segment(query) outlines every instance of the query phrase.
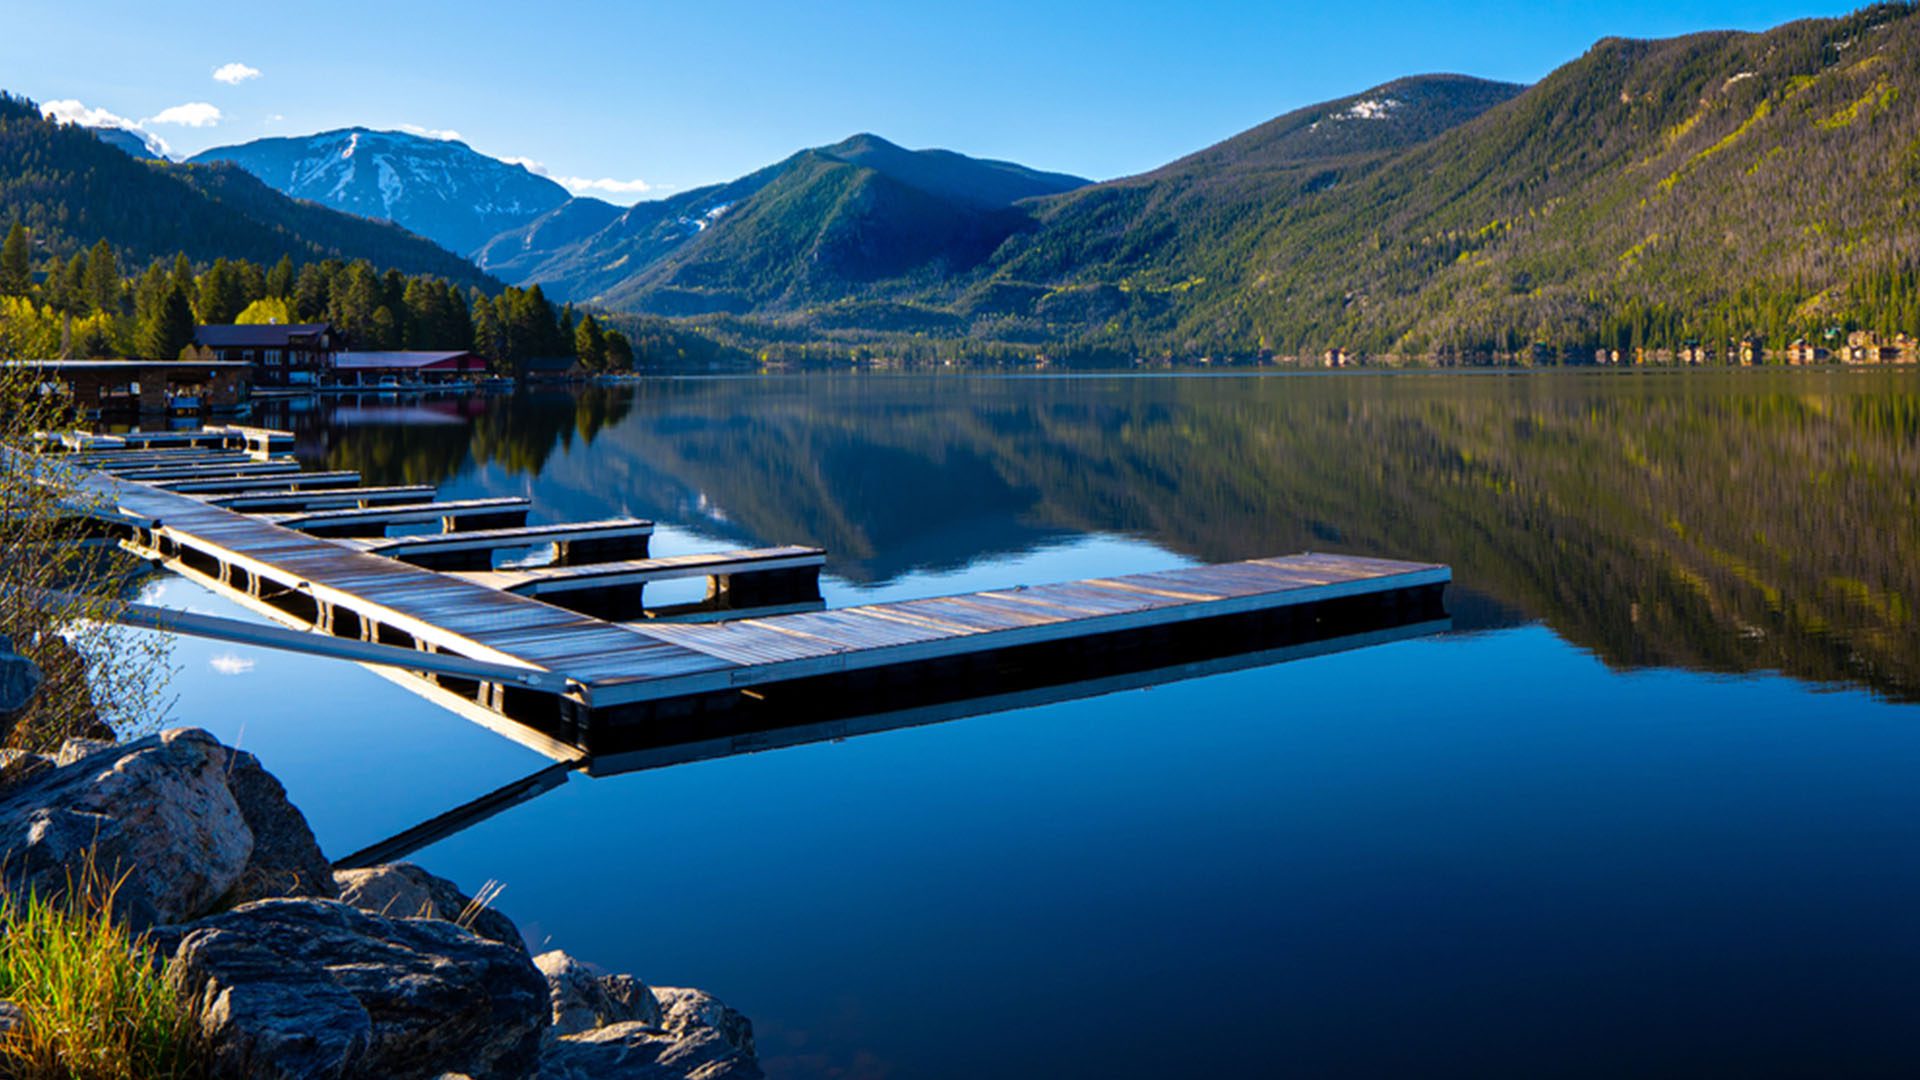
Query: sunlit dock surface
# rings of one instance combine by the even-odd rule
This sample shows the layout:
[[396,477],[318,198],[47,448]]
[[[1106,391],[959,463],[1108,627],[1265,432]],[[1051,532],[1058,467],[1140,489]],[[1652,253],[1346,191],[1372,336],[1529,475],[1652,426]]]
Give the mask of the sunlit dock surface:
[[[1433,630],[1450,572],[1446,566],[1326,554],[1306,554],[817,611],[824,551],[791,547],[648,559],[644,520],[528,527],[523,500],[431,501],[284,512],[305,493],[281,451],[290,437],[256,429],[216,429],[179,442],[79,437],[61,443],[86,488],[117,510],[121,543],[279,622],[314,633],[314,652],[331,640],[371,643],[550,674],[565,690],[550,692],[511,681],[389,668],[376,669],[446,706],[563,762],[601,754],[602,768],[642,767],[686,753],[698,757],[778,729],[803,742],[807,723],[842,724],[850,715],[940,715],[1005,694],[1032,696],[1060,686],[1143,685],[1189,663],[1266,663],[1370,642],[1412,627]],[[709,594],[687,622],[659,616],[684,610],[647,608],[643,591],[650,580],[705,575]],[[553,566],[492,569],[481,563],[515,542],[568,544]],[[204,479],[247,483],[248,502],[235,503],[221,484],[186,491]],[[350,499],[359,476],[334,473],[325,494]],[[389,537],[391,526],[438,527],[438,532]],[[452,560],[445,571],[401,561],[410,555],[420,561]]]

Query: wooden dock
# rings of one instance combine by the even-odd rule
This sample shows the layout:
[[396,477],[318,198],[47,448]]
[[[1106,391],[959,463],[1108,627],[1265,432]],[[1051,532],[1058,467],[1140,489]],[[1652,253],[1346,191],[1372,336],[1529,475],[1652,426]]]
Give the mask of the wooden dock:
[[[80,484],[123,513],[122,544],[287,625],[325,635],[564,676],[566,693],[544,693],[502,681],[395,672],[390,677],[459,712],[560,759],[614,746],[639,732],[704,721],[778,690],[844,694],[890,684],[974,678],[983,670],[1076,663],[1091,650],[1166,650],[1170,635],[1286,625],[1293,638],[1432,619],[1451,572],[1445,566],[1333,555],[1308,554],[953,596],[762,616],[728,610],[815,598],[823,551],[795,547],[650,560],[641,556],[652,523],[629,520],[581,525],[527,525],[525,500],[387,503],[371,489],[303,487],[276,452],[291,439],[255,429],[214,430],[186,439],[113,443],[96,437],[62,439]],[[704,574],[718,622],[647,619],[638,591],[648,580]],[[477,553],[556,540],[573,545],[560,563],[549,567],[480,569]],[[223,457],[194,464],[180,458],[188,450],[247,453],[258,471]],[[442,529],[426,536],[388,537],[387,527],[425,523]],[[284,503],[322,495],[355,503],[337,509]],[[449,559],[456,571],[413,565]]]

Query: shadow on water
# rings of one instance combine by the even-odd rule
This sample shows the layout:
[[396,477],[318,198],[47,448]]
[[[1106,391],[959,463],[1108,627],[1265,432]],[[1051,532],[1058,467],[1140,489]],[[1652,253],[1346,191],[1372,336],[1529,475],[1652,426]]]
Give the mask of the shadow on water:
[[1205,562],[1315,549],[1448,562],[1456,569],[1455,623],[1464,630],[1538,620],[1617,667],[1674,666],[1726,674],[1775,669],[1811,682],[1860,684],[1897,701],[1920,698],[1920,640],[1913,605],[1920,588],[1920,389],[1908,371],[1746,372],[1071,379],[845,376],[680,380],[403,405],[333,405],[289,418],[311,463],[361,470],[373,484],[460,482],[474,493],[529,493],[538,518],[575,520],[623,513],[688,523],[718,543],[809,543],[829,550],[828,572],[862,589],[1092,533],[1124,533]]
[[572,771],[605,777],[873,734],[1099,696],[1431,636],[1452,629],[1438,585],[1390,598],[1359,597],[1273,612],[1214,618],[1178,629],[1167,627],[1132,635],[1109,635],[1094,649],[1085,639],[997,652],[988,660],[957,667],[945,676],[919,669],[912,677],[863,681],[855,693],[837,680],[819,679],[769,686],[724,713],[702,713],[631,729],[619,743],[580,759],[559,761],[335,861],[339,866],[356,867],[396,861],[562,786]]

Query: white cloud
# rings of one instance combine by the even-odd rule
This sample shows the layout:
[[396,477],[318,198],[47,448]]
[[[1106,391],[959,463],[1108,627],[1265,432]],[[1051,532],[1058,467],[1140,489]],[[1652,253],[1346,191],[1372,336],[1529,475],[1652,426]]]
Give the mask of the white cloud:
[[213,70],[212,76],[215,80],[230,85],[237,85],[247,80],[259,78],[263,74],[260,70],[239,62],[230,62]]
[[656,190],[655,186],[641,179],[624,180],[609,178],[589,178],[560,176],[552,179],[576,194],[606,194],[616,196],[637,196]]
[[197,128],[215,126],[222,118],[221,111],[213,104],[202,102],[193,102],[167,108],[142,122],[144,124],[170,124]]
[[152,152],[165,157],[171,157],[171,149],[165,141],[156,135],[143,129],[141,123],[116,115],[105,109],[88,107],[78,100],[62,99],[42,104],[43,115],[58,122],[93,128],[111,128],[129,131],[139,137]]
[[87,107],[78,100],[64,99],[43,103],[42,108],[43,115],[58,122],[76,124],[87,127],[108,127],[132,130],[138,126],[135,122],[116,115],[105,109]]
[[552,179],[576,195],[592,194],[611,197],[612,201],[636,201],[639,196],[666,190],[662,187],[639,179],[590,178],[554,175],[544,163],[528,157],[505,157],[498,159],[508,164],[522,166],[535,175]]
[[223,653],[209,659],[209,667],[218,674],[225,676],[236,676],[251,672],[255,666],[255,660],[248,658],[244,658],[232,653]]
[[461,136],[458,131],[446,129],[432,129],[417,125],[402,123],[399,128],[404,132],[425,138],[443,141],[461,141]]

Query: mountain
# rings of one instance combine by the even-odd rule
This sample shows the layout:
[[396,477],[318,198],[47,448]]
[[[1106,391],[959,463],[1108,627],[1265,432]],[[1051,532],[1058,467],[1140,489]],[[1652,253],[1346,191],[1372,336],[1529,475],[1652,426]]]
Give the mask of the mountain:
[[1032,219],[968,272],[939,278],[902,275],[806,308],[761,305],[726,325],[728,333],[762,342],[840,336],[851,346],[901,326],[901,311],[917,312],[915,328],[957,339],[1106,359],[1156,355],[1312,354],[1336,346],[1371,354],[1446,355],[1469,360],[1539,351],[1656,348],[1757,333],[1776,345],[1833,328],[1920,333],[1920,42],[1916,4],[1880,5],[1843,18],[1797,21],[1763,33],[1714,32],[1664,40],[1607,39],[1525,90],[1447,75],[1406,80],[1296,112],[1150,173],[1020,204]]
[[95,127],[89,129],[97,139],[117,148],[139,160],[165,161],[165,157],[156,151],[146,138],[140,133],[129,129],[114,127]]
[[429,138],[398,132],[350,128],[297,137],[269,138],[203,151],[188,160],[196,164],[227,162],[238,166],[280,192],[360,216],[395,222],[462,255],[473,252],[499,233],[524,226],[569,200],[566,188],[517,164],[509,164],[476,152],[462,142]]
[[231,165],[180,165],[138,160],[84,128],[46,120],[30,100],[0,93],[0,224],[18,220],[32,230],[36,249],[65,255],[105,237],[128,258],[141,262],[182,252],[200,263],[227,256],[270,265],[286,254],[299,263],[329,258],[364,259],[411,274],[435,274],[462,285],[495,284],[471,264],[435,244],[391,224],[371,221],[283,196]]
[[1456,75],[1427,75],[1399,79],[1360,93],[1295,110],[1151,172],[1089,187],[1034,206],[1038,226],[997,251],[981,281],[955,303],[968,316],[1032,322],[1033,332],[1044,338],[1058,333],[1057,324],[1108,320],[1122,309],[1140,318],[1180,305],[1194,288],[1219,283],[1251,245],[1299,208],[1382,167],[1393,159],[1522,95],[1526,87]]
[[489,243],[479,252],[479,265],[512,281],[541,283],[551,293],[621,309],[660,314],[735,312],[829,301],[860,291],[867,283],[910,277],[940,279],[970,271],[1015,233],[1032,224],[1021,201],[1079,188],[1085,179],[939,150],[907,150],[869,133],[826,147],[807,150],[739,180],[632,207],[601,225],[605,210],[569,207]]
[[[1607,39],[1514,99],[1362,173],[1343,178],[1238,232],[1232,246],[1214,251],[1177,243],[1168,257],[1172,273],[1206,280],[1148,325],[1173,341],[1309,352],[1334,345],[1379,352],[1484,354],[1522,350],[1531,342],[1627,347],[1758,332],[1780,339],[1839,321],[1920,321],[1913,276],[1920,231],[1920,19],[1908,4],[1875,7],[1846,18],[1795,22],[1764,33],[1710,33],[1657,41]],[[1105,277],[1082,264],[1066,273],[1088,285]],[[1055,243],[1086,243],[1084,232],[1068,229]]]

